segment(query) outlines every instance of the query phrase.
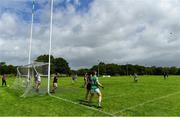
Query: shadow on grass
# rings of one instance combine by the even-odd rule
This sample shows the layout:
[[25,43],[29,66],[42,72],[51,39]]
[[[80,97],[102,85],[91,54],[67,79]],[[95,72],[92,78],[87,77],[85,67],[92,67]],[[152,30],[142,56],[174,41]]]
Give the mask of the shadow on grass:
[[78,100],[79,104],[81,104],[89,107],[98,108],[98,106],[85,100],[79,100],[81,99]]

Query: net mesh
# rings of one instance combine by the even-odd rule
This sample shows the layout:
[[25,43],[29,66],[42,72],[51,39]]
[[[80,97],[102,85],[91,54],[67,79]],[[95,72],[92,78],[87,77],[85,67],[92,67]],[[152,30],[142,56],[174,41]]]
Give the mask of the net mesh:
[[48,74],[48,63],[43,63],[37,62],[27,65],[19,66],[17,69],[17,76],[12,86],[12,90],[13,88],[17,93],[23,97],[32,96],[38,94],[36,93],[41,94],[43,95],[47,93],[47,88],[48,84],[47,80]]

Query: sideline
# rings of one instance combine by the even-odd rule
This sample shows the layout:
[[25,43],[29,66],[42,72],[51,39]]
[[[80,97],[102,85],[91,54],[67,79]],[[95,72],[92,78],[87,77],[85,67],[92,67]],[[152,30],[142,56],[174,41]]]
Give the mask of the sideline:
[[77,105],[88,109],[96,111],[102,113],[106,115],[112,116],[116,116],[115,115],[101,110],[91,107],[90,107],[83,105],[80,104],[76,102],[63,98],[59,97],[49,94],[51,97],[61,100],[67,102],[71,103],[75,105]]
[[126,108],[114,113],[114,115],[125,111],[131,109],[141,106],[145,105],[145,104],[157,101],[161,99],[167,98],[171,96],[173,96],[179,94],[180,94],[180,90],[179,92],[177,92],[170,94],[160,97],[147,101],[133,106]]

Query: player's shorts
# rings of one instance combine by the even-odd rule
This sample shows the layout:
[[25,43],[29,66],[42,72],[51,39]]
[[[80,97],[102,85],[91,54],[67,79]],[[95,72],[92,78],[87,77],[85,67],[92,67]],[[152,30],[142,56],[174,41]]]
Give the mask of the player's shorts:
[[54,88],[55,87],[58,87],[57,83],[53,83]]
[[87,90],[91,90],[91,84],[88,83],[86,88]]
[[42,83],[40,81],[36,81],[36,84],[40,85]]
[[91,89],[91,93],[99,93],[97,94],[101,93],[100,89],[98,88],[94,89]]

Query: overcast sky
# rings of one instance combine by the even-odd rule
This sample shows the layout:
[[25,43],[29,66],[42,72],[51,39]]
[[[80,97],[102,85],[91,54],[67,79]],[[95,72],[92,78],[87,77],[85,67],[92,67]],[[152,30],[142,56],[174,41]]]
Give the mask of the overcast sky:
[[[180,0],[55,0],[54,5],[53,31],[52,50],[53,56],[65,58],[73,69],[84,67],[90,67],[95,64],[100,60],[106,63],[126,64],[127,63],[145,65],[149,66],[153,65],[162,66],[176,66],[180,67],[180,6]],[[0,61],[4,61],[8,64],[20,65],[28,63],[28,42],[30,31],[32,0],[1,0],[0,9]],[[32,54],[32,61],[39,55],[48,53],[49,43],[49,38],[50,0],[36,0],[35,5],[35,20],[33,33]]]

